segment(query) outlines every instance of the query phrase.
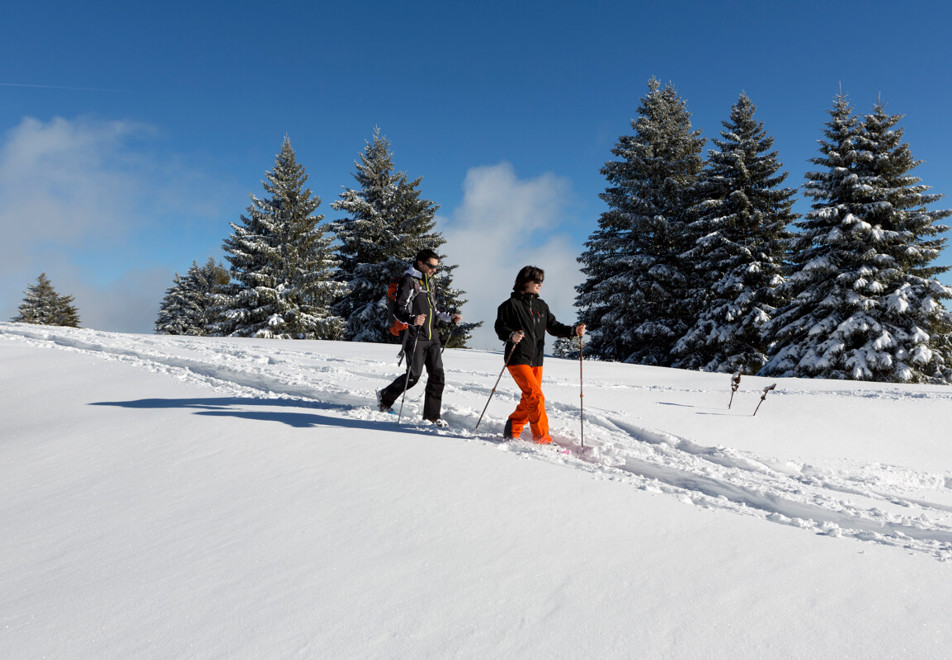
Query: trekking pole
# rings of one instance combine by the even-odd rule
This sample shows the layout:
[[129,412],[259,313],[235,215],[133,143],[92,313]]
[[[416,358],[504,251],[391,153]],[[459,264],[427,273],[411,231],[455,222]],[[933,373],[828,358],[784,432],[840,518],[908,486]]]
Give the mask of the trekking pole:
[[739,370],[731,377],[731,395],[728,407],[729,410],[731,407],[734,394],[738,390],[741,379],[741,371]]
[[410,374],[412,367],[413,356],[415,355],[415,350],[419,336],[419,331],[417,331],[410,354],[407,358],[407,372],[405,380],[403,393],[401,399],[401,404],[398,419],[398,426],[402,420],[402,415]]
[[446,342],[442,342],[441,338],[441,357],[444,352],[446,347],[451,340],[453,335],[453,331],[457,324],[456,323],[452,323],[449,329],[448,336]]
[[583,337],[579,334],[579,356],[580,378],[580,441],[581,447],[585,448],[584,439],[584,415],[583,404],[584,400],[583,387]]
[[768,393],[776,388],[776,383],[774,383],[768,386],[763,389],[763,393],[752,416],[755,416],[761,405],[765,399]]
[[504,365],[498,376],[495,384],[492,390],[481,414],[472,432],[475,433],[480,423],[497,388],[500,380],[508,365],[508,363],[512,355],[515,351],[515,344],[506,359]]

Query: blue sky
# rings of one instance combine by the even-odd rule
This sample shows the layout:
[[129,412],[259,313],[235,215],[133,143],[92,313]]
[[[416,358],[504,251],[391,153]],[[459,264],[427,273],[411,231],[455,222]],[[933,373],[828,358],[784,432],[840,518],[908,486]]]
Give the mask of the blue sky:
[[[794,187],[802,185],[834,96],[842,86],[858,112],[866,112],[881,95],[889,112],[904,114],[903,127],[914,156],[926,162],[915,171],[934,192],[952,195],[952,132],[947,37],[952,11],[945,2],[563,2],[254,2],[72,3],[38,1],[5,7],[0,45],[0,223],[6,236],[0,254],[0,319],[13,316],[27,286],[44,270],[59,292],[74,294],[85,327],[151,333],[159,301],[175,275],[212,256],[222,259],[221,244],[260,186],[287,134],[328,219],[340,217],[329,205],[353,181],[354,163],[377,126],[392,143],[396,167],[421,181],[422,196],[440,205],[438,228],[447,236],[447,261],[460,265],[454,283],[471,293],[466,320],[491,320],[520,266],[532,262],[548,272],[543,294],[563,322],[573,321],[573,285],[580,280],[575,259],[603,209],[601,169],[619,135],[627,133],[650,77],[673,82],[706,138],[716,137],[741,91],[752,98]],[[489,332],[478,334],[475,346],[497,348]],[[936,207],[952,207],[949,196]]]

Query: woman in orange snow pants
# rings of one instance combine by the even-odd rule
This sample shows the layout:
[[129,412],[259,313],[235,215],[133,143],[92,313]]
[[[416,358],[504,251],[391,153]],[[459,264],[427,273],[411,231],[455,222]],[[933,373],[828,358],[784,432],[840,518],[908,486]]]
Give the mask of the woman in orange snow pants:
[[519,437],[526,424],[530,424],[533,440],[538,443],[547,444],[552,440],[549,434],[548,420],[544,407],[544,396],[541,388],[542,366],[532,367],[525,365],[514,365],[507,368],[509,372],[520,389],[522,394],[519,404],[507,421],[508,436],[512,438]]
[[560,337],[582,336],[586,327],[582,324],[573,327],[559,323],[539,295],[545,272],[536,266],[524,266],[517,275],[511,296],[499,306],[494,328],[499,338],[506,343],[507,366],[510,373],[522,392],[522,396],[518,406],[507,420],[504,432],[505,439],[517,439],[528,422],[535,443],[551,443],[541,384],[545,333]]

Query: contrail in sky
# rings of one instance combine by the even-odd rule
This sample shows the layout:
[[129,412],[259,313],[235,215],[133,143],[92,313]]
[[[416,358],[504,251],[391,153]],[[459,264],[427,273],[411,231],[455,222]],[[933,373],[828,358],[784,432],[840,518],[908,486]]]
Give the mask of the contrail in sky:
[[130,92],[134,90],[122,90],[116,89],[94,88],[46,85],[34,84],[30,84],[12,83],[0,82],[0,86],[9,87],[34,88],[43,89],[77,91],[106,92]]

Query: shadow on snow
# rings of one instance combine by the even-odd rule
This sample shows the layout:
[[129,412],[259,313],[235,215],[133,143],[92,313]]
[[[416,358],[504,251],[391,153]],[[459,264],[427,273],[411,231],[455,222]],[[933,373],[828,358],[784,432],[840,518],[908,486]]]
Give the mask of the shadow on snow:
[[262,410],[248,410],[254,407],[338,410],[342,412],[353,408],[348,405],[337,405],[323,402],[282,399],[272,399],[241,397],[218,397],[216,398],[183,398],[179,399],[153,398],[124,401],[115,401],[95,402],[88,404],[98,406],[112,406],[131,409],[193,409],[197,415],[228,417],[280,423],[296,428],[337,427],[352,429],[383,430],[400,428],[401,431],[414,431],[423,432],[412,427],[398,426],[395,421],[366,420],[323,415],[309,412]]

